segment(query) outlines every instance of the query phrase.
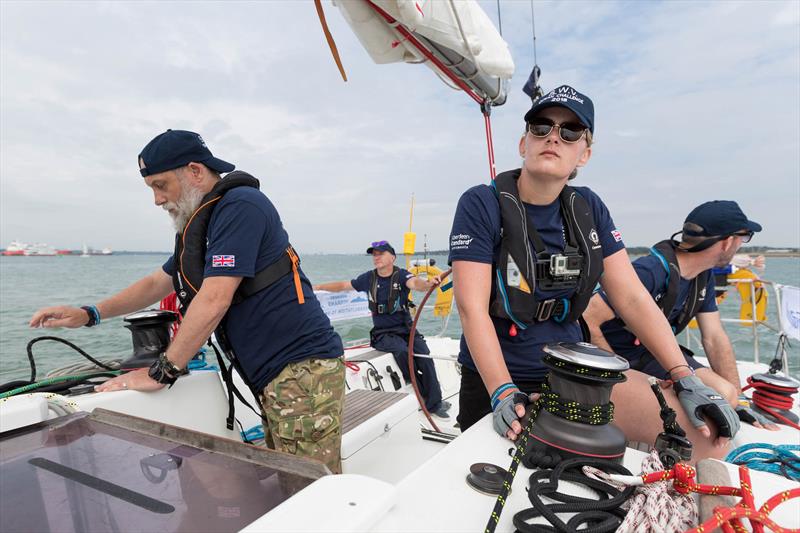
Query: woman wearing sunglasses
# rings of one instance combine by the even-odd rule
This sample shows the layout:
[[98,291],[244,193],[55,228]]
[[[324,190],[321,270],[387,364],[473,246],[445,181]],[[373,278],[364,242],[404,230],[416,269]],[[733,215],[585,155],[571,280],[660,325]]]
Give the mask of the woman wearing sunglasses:
[[[666,369],[676,367],[673,379],[684,382],[678,398],[673,390],[665,391],[669,403],[679,414],[677,419],[695,445],[695,458],[721,455],[728,440],[738,429],[738,419],[730,406],[692,376],[665,318],[638,280],[607,207],[590,188],[567,185],[589,161],[594,130],[594,111],[591,99],[565,84],[539,99],[525,115],[526,130],[518,144],[523,167],[499,174],[491,186],[481,185],[469,189],[461,197],[454,218],[450,247],[455,293],[463,330],[459,360],[462,372],[458,419],[462,432],[491,411],[495,431],[513,440],[520,434],[524,405],[519,399],[539,391],[548,371],[542,362],[544,344],[581,341],[584,337],[578,321],[598,281],[621,317]],[[658,404],[644,374],[629,370],[627,382],[614,386],[615,421],[630,440],[652,443],[662,428]],[[700,412],[715,422],[693,428],[683,409]]]

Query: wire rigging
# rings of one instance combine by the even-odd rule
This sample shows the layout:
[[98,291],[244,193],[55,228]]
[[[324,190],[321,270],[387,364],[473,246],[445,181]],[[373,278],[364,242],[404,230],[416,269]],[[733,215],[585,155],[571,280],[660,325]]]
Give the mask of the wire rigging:
[[534,8],[534,4],[533,0],[530,0],[531,16],[532,32],[532,36],[534,56],[534,65],[538,65],[537,57],[536,42],[535,23]]

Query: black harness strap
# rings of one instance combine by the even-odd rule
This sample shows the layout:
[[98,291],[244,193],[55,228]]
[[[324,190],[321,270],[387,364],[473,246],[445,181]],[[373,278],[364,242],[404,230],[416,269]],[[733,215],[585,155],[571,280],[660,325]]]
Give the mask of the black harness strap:
[[408,308],[401,300],[402,289],[399,286],[399,279],[400,269],[395,265],[389,281],[389,291],[386,305],[377,303],[378,276],[377,269],[373,270],[371,274],[369,297],[368,307],[373,314],[393,314],[397,311]]
[[[666,284],[662,292],[656,296],[656,302],[668,320],[679,296],[681,275],[674,243],[670,240],[664,240],[654,245],[651,249],[651,254],[658,258],[668,274]],[[709,271],[704,271],[692,280],[685,305],[677,317],[670,321],[673,331],[676,335],[685,329],[697,313],[699,307],[706,297],[714,297],[704,293],[708,282]]]

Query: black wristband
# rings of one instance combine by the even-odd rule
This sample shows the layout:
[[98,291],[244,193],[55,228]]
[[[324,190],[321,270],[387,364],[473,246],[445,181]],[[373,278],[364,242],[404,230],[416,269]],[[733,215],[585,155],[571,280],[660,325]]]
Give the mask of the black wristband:
[[182,372],[172,363],[167,359],[165,354],[163,352],[156,361],[151,366],[148,372],[149,377],[150,377],[159,383],[171,386],[175,383]]

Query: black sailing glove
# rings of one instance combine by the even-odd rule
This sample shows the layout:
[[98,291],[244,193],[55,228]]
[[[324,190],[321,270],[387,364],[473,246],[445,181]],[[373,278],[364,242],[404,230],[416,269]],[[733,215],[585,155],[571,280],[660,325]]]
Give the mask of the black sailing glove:
[[690,375],[681,378],[674,382],[674,388],[680,402],[694,427],[699,428],[706,425],[703,416],[709,419],[717,426],[720,437],[731,438],[737,433],[740,427],[740,422],[738,416],[734,410],[722,396],[706,385],[698,377]]
[[760,424],[763,428],[775,427],[775,424],[764,416],[752,409],[752,405],[750,399],[743,394],[738,397],[738,404],[735,410],[738,416],[741,421],[752,425],[756,423]]

